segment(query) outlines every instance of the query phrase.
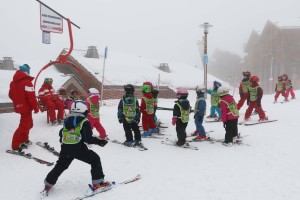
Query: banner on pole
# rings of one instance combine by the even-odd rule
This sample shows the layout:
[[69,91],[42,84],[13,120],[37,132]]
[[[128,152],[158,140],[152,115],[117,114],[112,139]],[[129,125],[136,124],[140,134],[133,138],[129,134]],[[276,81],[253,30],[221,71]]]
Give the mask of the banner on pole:
[[63,31],[63,18],[45,6],[41,4],[40,5],[40,27],[42,31],[49,32],[62,33]]
[[106,60],[107,56],[108,49],[106,45],[104,57]]

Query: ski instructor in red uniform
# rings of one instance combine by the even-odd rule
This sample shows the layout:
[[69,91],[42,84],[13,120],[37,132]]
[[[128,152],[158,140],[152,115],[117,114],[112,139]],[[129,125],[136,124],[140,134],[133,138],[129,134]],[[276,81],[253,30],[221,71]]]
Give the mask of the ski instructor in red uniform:
[[29,132],[33,125],[32,113],[33,109],[35,114],[39,112],[38,103],[36,98],[35,91],[33,86],[32,81],[34,77],[29,76],[30,72],[30,67],[26,64],[20,66],[14,75],[13,80],[10,84],[9,97],[13,102],[15,112],[21,115],[20,123],[13,136],[12,141],[12,150],[21,150],[28,147],[32,143],[29,139]]

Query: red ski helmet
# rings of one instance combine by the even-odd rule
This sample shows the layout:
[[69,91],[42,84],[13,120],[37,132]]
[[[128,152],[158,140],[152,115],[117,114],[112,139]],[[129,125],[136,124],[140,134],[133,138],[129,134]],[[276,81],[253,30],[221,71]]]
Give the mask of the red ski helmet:
[[251,74],[249,71],[243,71],[242,74],[244,77],[250,78]]
[[288,75],[287,74],[283,74],[281,75],[284,80],[287,80],[288,79]]
[[251,76],[250,78],[250,82],[257,82],[258,84],[259,80],[259,77],[257,76]]

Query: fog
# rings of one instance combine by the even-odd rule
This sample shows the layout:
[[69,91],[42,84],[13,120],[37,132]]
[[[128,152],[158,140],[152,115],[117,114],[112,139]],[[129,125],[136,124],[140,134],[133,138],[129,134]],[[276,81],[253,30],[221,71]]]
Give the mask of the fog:
[[[216,48],[243,56],[243,48],[253,30],[261,32],[268,19],[280,26],[300,26],[299,11],[300,1],[294,0],[281,1],[277,0],[251,0],[246,1],[236,0],[213,0],[209,1],[197,0],[128,0],[124,1],[116,0],[87,0],[83,1],[65,0],[43,0],[43,2],[79,26],[80,30],[73,25],[74,49],[85,49],[91,45],[97,46],[99,53],[103,52],[105,46],[114,51],[123,52],[148,58],[154,58],[169,61],[177,61],[195,65],[201,65],[198,48],[196,44],[203,36],[203,29],[198,25],[208,22],[213,25],[208,35],[208,55],[210,56]],[[15,59],[33,59],[38,58],[55,59],[62,49],[69,47],[69,41],[67,25],[65,20],[63,34],[51,33],[51,44],[42,44],[42,32],[40,28],[40,18],[39,3],[34,0],[0,0],[1,4],[0,11],[0,24],[1,28],[0,47],[0,59],[4,56],[9,56]]]

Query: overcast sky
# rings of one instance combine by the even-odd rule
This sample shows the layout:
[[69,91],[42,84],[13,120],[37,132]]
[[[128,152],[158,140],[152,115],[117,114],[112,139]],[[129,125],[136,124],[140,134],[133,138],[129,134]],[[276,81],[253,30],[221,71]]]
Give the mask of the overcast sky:
[[[107,45],[110,51],[117,51],[150,58],[160,59],[166,61],[179,61],[194,65],[200,65],[197,41],[202,39],[203,30],[198,26],[206,21],[213,25],[208,35],[208,51],[209,57],[216,48],[229,51],[239,55],[243,55],[243,48],[253,30],[261,32],[267,20],[272,21],[282,25],[300,26],[300,0],[189,0],[70,0],[44,0],[42,1],[82,28],[80,30],[73,26],[74,49],[87,49],[87,46],[93,45],[98,47],[99,53],[103,52],[103,48]],[[39,3],[34,0],[0,0],[0,25],[1,29],[0,46],[0,60],[4,56],[12,56],[14,60],[23,59],[45,58],[53,61],[63,48],[69,48],[69,41],[67,23],[64,22],[64,34],[51,33],[51,45],[42,44],[42,32],[40,28],[40,20]]]

